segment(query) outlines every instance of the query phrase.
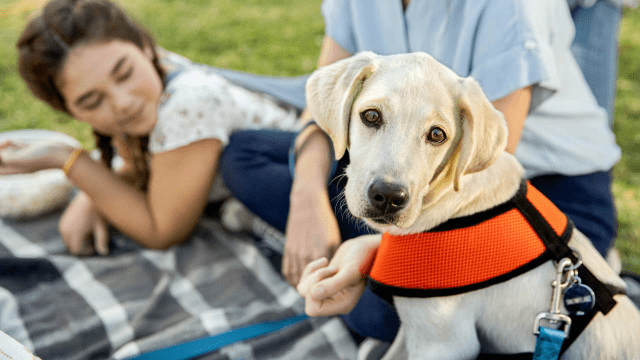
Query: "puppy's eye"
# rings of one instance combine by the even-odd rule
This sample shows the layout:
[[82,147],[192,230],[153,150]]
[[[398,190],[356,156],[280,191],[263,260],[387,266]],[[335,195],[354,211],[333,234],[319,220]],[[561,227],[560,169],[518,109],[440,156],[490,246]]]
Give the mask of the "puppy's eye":
[[444,142],[447,138],[445,131],[438,127],[434,127],[429,130],[429,131],[427,135],[427,140],[432,143],[436,144],[440,144]]
[[365,125],[370,126],[377,126],[381,125],[382,117],[379,111],[375,109],[368,109],[361,113],[361,118]]

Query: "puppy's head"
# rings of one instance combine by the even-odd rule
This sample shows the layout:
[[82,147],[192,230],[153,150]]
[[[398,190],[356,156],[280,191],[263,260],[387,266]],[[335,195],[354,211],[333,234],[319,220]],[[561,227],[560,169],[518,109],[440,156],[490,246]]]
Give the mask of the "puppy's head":
[[317,123],[332,139],[336,157],[340,159],[348,148],[350,156],[350,164],[346,170],[348,181],[345,191],[347,206],[352,213],[382,231],[387,231],[391,228],[407,228],[413,225],[428,200],[438,198],[438,191],[460,191],[462,176],[486,169],[505,150],[507,129],[503,116],[490,103],[475,80],[460,77],[428,55],[423,53],[383,56],[365,52],[316,70],[307,83],[307,101],[309,110]]

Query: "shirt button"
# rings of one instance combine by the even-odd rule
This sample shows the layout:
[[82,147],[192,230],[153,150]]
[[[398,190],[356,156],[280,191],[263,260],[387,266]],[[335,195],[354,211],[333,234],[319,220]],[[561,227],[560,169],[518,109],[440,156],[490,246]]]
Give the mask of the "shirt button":
[[532,40],[526,40],[524,45],[526,50],[532,50],[536,48],[537,46],[537,45],[536,41]]

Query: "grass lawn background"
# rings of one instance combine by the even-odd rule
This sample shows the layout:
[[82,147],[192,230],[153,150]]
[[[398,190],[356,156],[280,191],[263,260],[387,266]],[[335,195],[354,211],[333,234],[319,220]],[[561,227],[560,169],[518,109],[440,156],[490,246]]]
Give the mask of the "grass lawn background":
[[[292,76],[309,73],[315,69],[323,33],[323,22],[319,11],[321,0],[130,0],[120,2],[121,6],[151,30],[160,46],[202,63],[255,73],[282,76]],[[620,251],[625,269],[640,273],[640,9],[625,9],[620,36],[620,63],[616,105],[615,132],[623,153],[621,162],[614,168],[614,194],[616,198],[620,225],[616,246]],[[76,122],[64,114],[56,113],[34,99],[27,90],[17,73],[15,43],[29,15],[42,4],[44,0],[0,0],[0,132],[28,128],[40,128],[62,131],[77,138],[88,148],[94,147],[90,129],[84,124]]]

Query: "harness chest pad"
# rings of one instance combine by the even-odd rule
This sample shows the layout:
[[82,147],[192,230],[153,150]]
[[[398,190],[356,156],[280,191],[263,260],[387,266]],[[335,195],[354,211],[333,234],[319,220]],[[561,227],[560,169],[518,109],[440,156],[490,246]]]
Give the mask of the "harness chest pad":
[[373,291],[388,299],[393,295],[408,297],[429,297],[454,295],[490,286],[510,279],[538,266],[551,258],[546,244],[561,242],[567,243],[573,231],[573,224],[556,206],[529,183],[523,181],[518,191],[510,200],[491,209],[465,217],[452,219],[427,232],[402,236],[396,236],[385,233],[369,276],[369,285]]

